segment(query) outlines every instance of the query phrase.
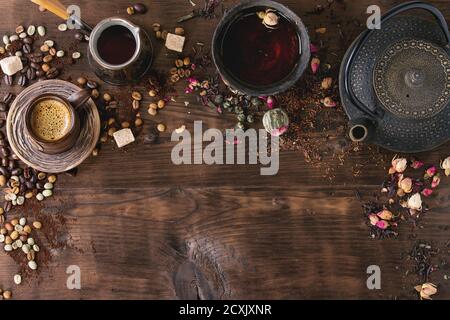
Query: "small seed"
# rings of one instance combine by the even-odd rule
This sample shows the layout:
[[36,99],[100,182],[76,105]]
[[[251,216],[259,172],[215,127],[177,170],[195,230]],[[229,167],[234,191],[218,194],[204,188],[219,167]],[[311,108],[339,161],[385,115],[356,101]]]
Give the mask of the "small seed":
[[135,91],[132,93],[132,98],[135,100],[140,101],[142,100],[142,96],[139,92]]
[[14,282],[16,285],[20,285],[22,283],[22,279],[21,275],[17,274],[15,275],[14,276]]
[[185,32],[184,28],[180,27],[176,27],[178,28],[175,28],[175,34],[181,36],[182,36],[186,33]]
[[68,28],[67,24],[63,23],[63,24],[58,25],[58,30],[62,32],[67,31]]
[[19,38],[21,39],[25,39],[27,37],[27,33],[25,32],[23,32],[19,34]]
[[10,232],[14,230],[14,226],[10,223],[6,223],[5,225],[5,229]]
[[135,121],[135,126],[137,127],[141,127],[143,124],[143,120],[141,118],[137,118]]
[[3,294],[3,298],[6,300],[8,300],[12,298],[12,292],[8,290],[9,291],[4,291]]
[[126,8],[128,9],[126,10],[128,15],[134,15],[135,11],[133,7],[129,6],[131,7]]
[[49,55],[48,55],[44,57],[43,60],[44,63],[48,63],[52,61],[53,60],[53,56]]
[[163,124],[158,124],[157,129],[159,132],[165,132],[166,130],[166,126]]
[[50,70],[50,66],[47,64],[43,64],[42,67],[41,67],[44,72],[48,72]]
[[35,270],[36,270],[38,266],[37,267],[37,263],[33,260],[32,260],[28,262],[28,265],[30,269]]
[[72,57],[72,58],[77,60],[78,59],[81,57],[81,53],[79,52],[73,52]]
[[0,243],[3,243],[5,240],[5,236],[2,234],[0,234]]
[[164,100],[159,100],[158,103],[158,107],[159,109],[163,109],[164,108],[166,104]]
[[10,44],[9,36],[5,35],[3,37],[3,43],[6,45]]
[[41,35],[41,37],[45,36],[46,32],[46,30],[44,26],[38,26],[37,30],[40,37]]
[[33,223],[33,227],[36,229],[38,229],[38,230],[42,228],[42,223],[38,221],[34,221]]
[[83,77],[79,77],[77,80],[77,83],[82,86],[83,86],[87,83],[87,79]]
[[7,245],[11,245],[13,241],[10,236],[5,236],[5,244]]

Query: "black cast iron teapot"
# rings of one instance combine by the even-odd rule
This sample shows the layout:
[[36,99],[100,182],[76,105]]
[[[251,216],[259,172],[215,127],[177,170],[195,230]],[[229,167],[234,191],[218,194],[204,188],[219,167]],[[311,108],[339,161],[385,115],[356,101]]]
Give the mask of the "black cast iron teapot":
[[[427,3],[415,1],[401,4],[392,9],[381,18],[381,30],[367,30],[358,37],[348,50],[342,63],[340,75],[340,90],[343,106],[350,119],[350,128],[349,135],[352,140],[369,142],[397,152],[419,152],[432,149],[448,141],[450,134],[450,35],[444,16],[438,9]],[[406,16],[399,14],[413,9],[420,9],[431,13],[437,21],[431,21],[411,15]]]

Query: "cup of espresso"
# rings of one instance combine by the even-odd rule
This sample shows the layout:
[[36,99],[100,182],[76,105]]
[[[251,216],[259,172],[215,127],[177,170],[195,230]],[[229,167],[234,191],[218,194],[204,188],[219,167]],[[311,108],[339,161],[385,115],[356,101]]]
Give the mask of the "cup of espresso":
[[40,151],[49,154],[57,154],[65,152],[74,146],[80,134],[81,128],[79,112],[85,104],[90,98],[90,91],[86,89],[77,92],[67,99],[57,95],[46,95],[40,96],[32,100],[26,110],[26,129],[32,143],[36,145]]

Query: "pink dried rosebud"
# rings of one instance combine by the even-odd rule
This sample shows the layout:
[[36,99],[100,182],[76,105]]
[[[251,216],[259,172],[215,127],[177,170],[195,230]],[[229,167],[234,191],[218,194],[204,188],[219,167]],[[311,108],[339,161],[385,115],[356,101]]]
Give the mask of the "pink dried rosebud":
[[392,220],[393,216],[392,212],[388,210],[382,210],[381,212],[377,213],[377,216],[382,219],[387,221]]
[[437,170],[435,166],[432,166],[428,168],[425,173],[425,178],[430,178],[434,176],[436,174]]
[[442,161],[441,164],[441,168],[445,170],[445,174],[446,176],[450,176],[450,157],[448,157]]
[[192,86],[188,86],[185,90],[186,95],[187,94],[191,94],[194,90]]
[[388,228],[389,227],[389,223],[387,221],[381,220],[376,223],[376,227],[378,227],[380,229],[384,230]]
[[273,96],[269,96],[266,101],[267,105],[267,106],[269,109],[273,109],[276,105],[276,100]]
[[190,85],[194,86],[198,86],[200,82],[196,78],[192,77],[191,77],[187,79]]
[[436,174],[433,178],[432,180],[431,187],[434,188],[438,187],[440,183],[441,179],[440,180],[440,175],[438,174]]
[[371,224],[371,225],[375,226],[379,221],[379,219],[377,215],[375,214],[370,214],[368,217]]
[[395,172],[399,173],[403,173],[406,170],[408,162],[406,158],[394,158],[392,161],[392,167],[394,171]]
[[420,169],[424,164],[423,162],[418,160],[414,160],[411,165],[412,168],[415,169]]
[[433,192],[433,190],[428,188],[426,188],[422,191],[422,195],[424,195],[426,197],[432,196],[431,195]]
[[398,185],[398,187],[402,189],[405,193],[410,193],[412,192],[413,184],[413,180],[410,178],[405,178],[401,177],[399,180]]
[[333,108],[337,106],[337,104],[331,97],[327,97],[322,100],[323,105],[328,108]]
[[310,46],[310,52],[313,54],[320,52],[319,51],[318,47],[315,45],[311,43]]
[[327,77],[323,79],[321,84],[321,88],[325,90],[327,90],[332,87],[333,79],[331,77]]
[[321,62],[320,59],[316,58],[313,58],[311,61],[311,69],[314,75],[315,74],[318,72],[320,65]]

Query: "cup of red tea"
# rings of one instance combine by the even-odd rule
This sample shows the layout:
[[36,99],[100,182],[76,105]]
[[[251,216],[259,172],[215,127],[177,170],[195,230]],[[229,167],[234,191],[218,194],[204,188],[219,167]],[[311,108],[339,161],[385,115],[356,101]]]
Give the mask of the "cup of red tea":
[[88,56],[91,67],[99,78],[113,85],[125,85],[130,83],[139,81],[147,72],[150,68],[153,58],[153,49],[151,41],[145,30],[124,19],[112,17],[104,20],[97,24],[90,34]]
[[241,2],[226,13],[217,27],[213,37],[212,48],[213,60],[224,82],[231,88],[252,96],[271,95],[284,91],[296,83],[307,67],[310,59],[310,43],[307,29],[299,17],[292,11],[280,3],[268,0],[252,0]]

